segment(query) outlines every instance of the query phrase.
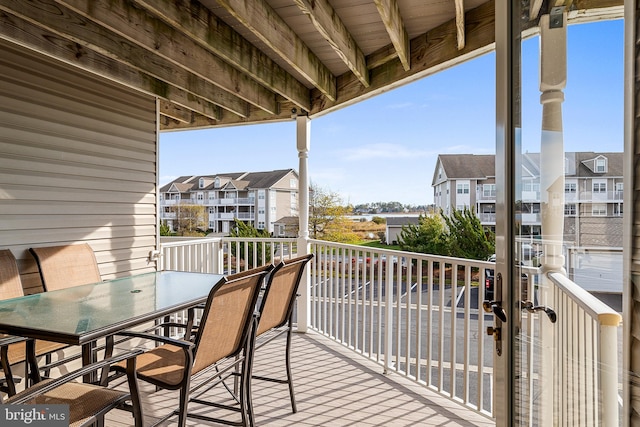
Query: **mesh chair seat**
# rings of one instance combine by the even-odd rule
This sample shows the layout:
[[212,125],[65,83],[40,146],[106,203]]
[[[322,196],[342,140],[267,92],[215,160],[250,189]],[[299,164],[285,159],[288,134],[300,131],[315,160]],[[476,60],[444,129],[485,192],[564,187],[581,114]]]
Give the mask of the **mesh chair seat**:
[[[5,405],[42,404],[49,405],[58,404],[69,405],[69,425],[75,427],[81,427],[95,424],[104,426],[104,415],[110,410],[120,406],[132,412],[135,420],[135,425],[140,427],[143,423],[143,418],[135,372],[135,356],[141,353],[141,350],[135,349],[120,354],[111,358],[100,361],[73,371],[58,378],[44,380],[12,396],[5,401]],[[88,373],[121,361],[125,361],[129,391],[110,389],[96,385],[74,382],[80,377]],[[132,405],[128,407],[123,406],[130,398]]]
[[291,405],[293,413],[297,412],[293,384],[290,359],[291,349],[292,316],[298,289],[306,265],[313,257],[313,253],[278,263],[270,276],[267,290],[261,302],[259,310],[260,316],[256,334],[255,351],[282,334],[287,333],[285,349],[285,360],[286,380],[269,376],[252,375],[252,378],[282,384],[288,384]]
[[[70,427],[82,426],[95,419],[95,413],[104,413],[104,411],[114,407],[128,399],[129,393],[125,391],[118,391],[88,384],[76,383],[68,383],[60,386],[53,390],[37,396],[25,402],[27,404],[64,404],[69,405]],[[30,388],[7,399],[6,403],[10,403],[20,398],[26,392],[32,392],[47,385],[52,380],[45,380]]]
[[[20,297],[24,295],[22,284],[16,259],[10,250],[0,250],[0,299],[6,299]],[[15,394],[15,381],[10,366],[27,360],[25,341],[15,343],[1,346],[0,349],[0,361],[4,374],[4,385],[0,386],[0,391],[6,392],[9,396]],[[35,347],[36,357],[45,356],[48,358],[51,353],[66,347],[68,345],[40,340],[35,340]],[[29,370],[25,367],[25,371]]]
[[[180,389],[180,399],[177,409],[167,415],[164,420],[178,414],[178,426],[186,426],[186,416],[233,425],[251,425],[253,418],[251,412],[250,381],[256,305],[262,283],[266,275],[273,269],[273,264],[222,278],[209,293],[201,321],[193,342],[185,340],[178,340],[163,336],[146,333],[128,332],[122,335],[147,338],[164,344],[147,351],[137,358],[137,377],[159,387],[169,389]],[[198,397],[201,393],[195,392],[202,387],[207,390],[232,375],[238,375],[240,379],[240,393],[234,396],[240,405],[235,406],[206,401]],[[186,411],[190,402],[241,412],[241,422],[233,422],[198,413]],[[111,369],[122,372],[123,364],[115,364]],[[192,379],[197,379],[198,385],[192,385]]]

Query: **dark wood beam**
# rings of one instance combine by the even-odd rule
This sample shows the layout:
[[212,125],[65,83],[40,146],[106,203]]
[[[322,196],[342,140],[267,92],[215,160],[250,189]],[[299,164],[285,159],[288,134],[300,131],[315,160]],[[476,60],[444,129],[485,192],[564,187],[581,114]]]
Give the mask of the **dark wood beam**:
[[273,9],[263,0],[217,0],[218,4],[223,7],[259,39],[264,43],[319,90],[325,96],[331,100],[336,100],[336,79],[328,69]]
[[108,79],[125,85],[174,103],[186,109],[194,111],[203,116],[213,120],[220,120],[222,116],[219,107],[212,103],[133,68],[114,60],[77,43],[26,21],[4,11],[0,11],[0,25],[2,29],[0,37],[57,59],[71,65]]
[[[268,112],[275,113],[277,107],[274,93],[239,71],[186,36],[150,14],[146,10],[135,7],[127,0],[93,0],[89,2],[82,0],[56,0],[55,2],[68,8],[132,43],[195,75]],[[80,27],[73,31],[89,37]],[[117,55],[120,51],[112,45],[111,50]],[[48,3],[53,0],[40,0]]]
[[310,109],[310,90],[254,46],[247,41],[239,34],[200,3],[188,0],[165,1],[167,0],[134,0],[136,4],[146,9],[177,29],[208,50],[249,75],[264,86],[296,104],[307,111]]
[[331,5],[327,0],[294,0],[303,13],[308,16],[311,22],[319,33],[324,37],[338,55],[365,87],[369,87],[369,73],[366,65],[365,56]]

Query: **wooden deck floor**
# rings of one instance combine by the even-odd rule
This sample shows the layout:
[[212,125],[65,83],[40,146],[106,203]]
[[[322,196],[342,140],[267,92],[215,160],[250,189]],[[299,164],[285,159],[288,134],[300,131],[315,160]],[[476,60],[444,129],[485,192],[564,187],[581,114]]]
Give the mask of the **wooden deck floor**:
[[[292,356],[292,363],[298,411],[295,415],[291,411],[287,386],[261,381],[253,381],[253,399],[258,426],[477,426],[495,426],[494,422],[424,388],[418,386],[396,374],[384,375],[380,366],[315,333],[294,334]],[[158,391],[145,384],[141,384],[143,396],[146,424],[169,412],[176,406],[177,392]],[[262,348],[256,358],[254,372],[257,376],[264,371],[284,373],[282,342],[272,342]],[[132,425],[132,418],[127,412],[116,410],[109,412],[105,425],[109,427]],[[223,400],[230,396],[221,386],[208,393]],[[202,421],[188,420],[188,426],[213,425]],[[161,425],[176,425],[175,417]],[[189,410],[198,411],[198,405],[190,405]],[[239,415],[233,414],[230,419],[239,421]]]

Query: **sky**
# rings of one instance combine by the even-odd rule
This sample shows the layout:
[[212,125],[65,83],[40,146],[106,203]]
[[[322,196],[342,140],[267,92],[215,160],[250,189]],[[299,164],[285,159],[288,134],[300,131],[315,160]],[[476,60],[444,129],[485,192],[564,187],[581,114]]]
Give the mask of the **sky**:
[[[308,160],[310,181],[324,190],[339,194],[344,203],[398,202],[410,205],[427,205],[433,202],[432,178],[438,154],[495,154],[495,54],[491,53],[356,104],[311,120],[311,147]],[[623,20],[569,26],[567,38],[568,76],[563,107],[565,151],[623,151]],[[235,172],[298,168],[295,134],[295,121],[281,123],[238,126],[223,128],[162,133],[160,137],[160,185],[184,175],[210,175]],[[523,42],[523,127],[522,132],[523,150],[539,152],[541,112],[538,73],[539,39],[535,37]]]

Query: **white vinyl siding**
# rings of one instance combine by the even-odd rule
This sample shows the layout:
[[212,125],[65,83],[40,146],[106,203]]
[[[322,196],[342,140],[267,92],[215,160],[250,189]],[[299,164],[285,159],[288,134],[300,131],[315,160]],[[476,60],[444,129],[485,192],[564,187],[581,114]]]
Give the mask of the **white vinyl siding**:
[[103,279],[155,270],[155,264],[146,262],[149,252],[156,248],[157,230],[156,173],[156,102],[154,98],[97,78],[37,55],[30,55],[3,42],[0,46],[0,71],[3,76],[0,85],[0,193],[0,247],[11,249],[19,261],[25,289],[29,292],[37,292],[40,285],[35,264],[26,250],[30,247],[87,242],[94,249]]

